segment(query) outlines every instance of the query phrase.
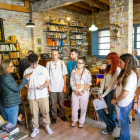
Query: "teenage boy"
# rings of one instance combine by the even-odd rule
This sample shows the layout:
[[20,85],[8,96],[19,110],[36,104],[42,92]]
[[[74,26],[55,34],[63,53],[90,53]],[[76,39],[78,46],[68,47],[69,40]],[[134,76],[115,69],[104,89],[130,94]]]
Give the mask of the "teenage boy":
[[23,79],[23,75],[25,70],[30,67],[30,64],[28,60],[28,56],[33,53],[35,52],[31,50],[29,50],[27,56],[24,57],[26,58],[21,59],[19,63],[18,71],[21,79]]
[[45,129],[49,135],[53,133],[49,126],[50,125],[49,108],[49,96],[47,87],[48,87],[50,83],[50,79],[49,74],[45,67],[42,66],[38,64],[39,60],[38,59],[38,55],[34,53],[28,56],[28,60],[29,60],[31,66],[25,70],[24,75],[28,74],[29,73],[33,72],[33,73],[29,79],[28,78],[29,82],[25,87],[28,88],[28,93],[27,97],[29,101],[29,104],[32,117],[33,131],[31,134],[31,137],[35,137],[39,132],[38,126],[39,128],[38,119],[38,111],[40,110],[41,114],[42,112],[44,127],[45,125]]
[[72,90],[70,83],[71,73],[73,69],[77,68],[77,64],[78,50],[76,49],[71,49],[70,52],[70,57],[71,59],[67,64],[68,77],[69,87],[69,92],[70,98],[71,100]]
[[50,93],[50,101],[51,105],[50,109],[52,117],[52,119],[51,123],[54,124],[56,123],[57,115],[57,100],[58,98],[59,108],[60,110],[59,115],[60,117],[64,122],[68,120],[67,119],[65,116],[65,111],[64,104],[66,88],[66,81],[67,69],[64,62],[57,57],[59,57],[58,50],[54,50],[56,49],[52,50],[51,55],[52,59],[51,61],[47,63],[46,67],[49,72],[50,78],[50,83],[49,87]]

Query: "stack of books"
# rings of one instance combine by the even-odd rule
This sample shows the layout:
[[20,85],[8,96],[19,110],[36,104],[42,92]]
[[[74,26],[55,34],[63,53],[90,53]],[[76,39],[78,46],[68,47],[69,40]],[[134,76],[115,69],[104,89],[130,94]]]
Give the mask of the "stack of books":
[[19,128],[18,127],[13,125],[13,124],[9,122],[9,123],[2,127],[2,130],[6,131],[9,135],[12,135],[18,132],[19,132]]

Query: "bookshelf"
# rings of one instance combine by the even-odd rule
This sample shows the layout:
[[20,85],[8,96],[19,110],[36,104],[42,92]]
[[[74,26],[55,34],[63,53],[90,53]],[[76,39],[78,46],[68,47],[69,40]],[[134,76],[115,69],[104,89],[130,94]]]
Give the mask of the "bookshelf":
[[70,46],[71,50],[72,48],[76,48],[78,51],[80,56],[84,56],[82,55],[86,56],[88,51],[88,47],[87,36],[87,32],[86,28],[88,28],[82,24],[84,23],[74,21],[70,21],[69,26],[69,30]]
[[18,77],[19,80],[18,68],[20,59],[20,51],[18,46],[16,44],[18,43],[0,43],[0,56],[1,60],[12,60],[13,64],[15,68],[13,73],[15,78],[15,76]]
[[50,20],[50,21],[45,23],[46,28],[45,28],[43,32],[45,43],[44,41],[45,46],[44,47],[47,53],[51,58],[51,50],[53,49],[57,49],[60,55],[60,59],[62,59],[65,63],[66,61],[66,66],[67,64],[67,59],[69,52],[69,41],[68,24],[61,20],[62,21],[58,21],[57,19],[55,20]]

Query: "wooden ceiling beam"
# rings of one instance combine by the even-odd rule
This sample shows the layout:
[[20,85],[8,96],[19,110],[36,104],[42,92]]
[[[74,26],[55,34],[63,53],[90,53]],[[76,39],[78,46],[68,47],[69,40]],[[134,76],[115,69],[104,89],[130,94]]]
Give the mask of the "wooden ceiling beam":
[[24,6],[21,6],[9,4],[0,2],[0,9],[10,10],[13,11],[24,12],[29,13],[29,1],[25,1]]
[[108,5],[109,5],[109,0],[99,0],[99,1]]
[[80,2],[75,3],[71,4],[77,7],[78,7],[92,11],[92,7],[90,7],[90,6]]
[[69,6],[63,6],[66,8],[70,10],[72,10],[82,13],[90,15],[92,15],[92,12],[88,10],[83,9],[72,5],[67,5]]
[[109,7],[103,6],[100,4],[92,0],[81,0],[86,3],[87,3],[92,6],[100,9],[100,10],[104,10],[105,11],[109,10]]

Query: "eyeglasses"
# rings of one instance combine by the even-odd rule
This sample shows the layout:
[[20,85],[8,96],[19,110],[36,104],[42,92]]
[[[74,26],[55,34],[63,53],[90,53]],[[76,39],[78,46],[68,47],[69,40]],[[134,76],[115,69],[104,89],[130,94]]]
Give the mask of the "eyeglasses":
[[80,65],[83,64],[85,63],[83,63],[76,63]]
[[8,66],[11,68],[15,67],[14,66],[13,64],[12,66]]
[[32,63],[29,65],[34,66],[35,66],[39,63]]

